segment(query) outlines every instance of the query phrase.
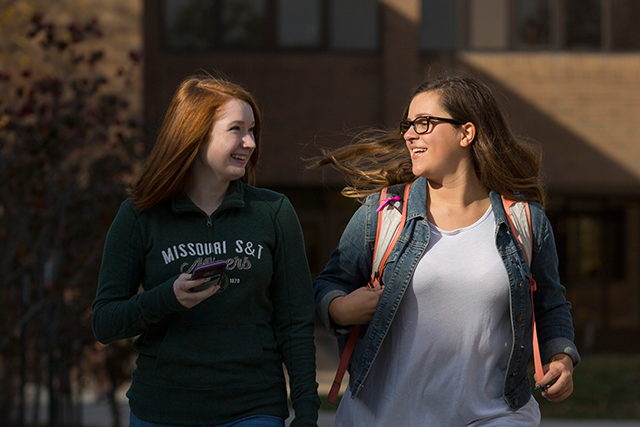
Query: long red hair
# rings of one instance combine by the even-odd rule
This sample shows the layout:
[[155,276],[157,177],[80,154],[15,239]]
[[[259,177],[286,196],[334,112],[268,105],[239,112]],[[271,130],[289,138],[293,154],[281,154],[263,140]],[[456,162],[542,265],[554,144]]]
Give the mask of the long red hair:
[[165,116],[157,139],[143,167],[142,174],[129,192],[135,208],[141,211],[147,209],[161,201],[184,195],[193,186],[193,178],[190,168],[199,151],[200,147],[207,142],[213,125],[220,109],[227,101],[233,98],[243,101],[251,106],[255,120],[255,141],[256,147],[246,167],[246,172],[242,180],[248,183],[254,183],[254,176],[259,156],[261,120],[256,101],[250,93],[237,84],[207,75],[195,75],[184,79],[175,92]]

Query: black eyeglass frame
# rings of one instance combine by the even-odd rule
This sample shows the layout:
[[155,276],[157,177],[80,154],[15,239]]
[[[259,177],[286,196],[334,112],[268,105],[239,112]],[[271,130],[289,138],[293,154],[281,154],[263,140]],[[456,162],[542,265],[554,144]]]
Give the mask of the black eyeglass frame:
[[[401,135],[404,135],[412,126],[417,135],[418,134],[421,135],[427,133],[432,130],[431,121],[440,121],[449,123],[457,125],[461,125],[465,123],[450,118],[446,118],[431,116],[418,116],[413,121],[405,120],[399,123],[399,128]],[[422,119],[427,119],[427,126],[425,131],[421,132],[418,131],[415,125],[415,122]]]

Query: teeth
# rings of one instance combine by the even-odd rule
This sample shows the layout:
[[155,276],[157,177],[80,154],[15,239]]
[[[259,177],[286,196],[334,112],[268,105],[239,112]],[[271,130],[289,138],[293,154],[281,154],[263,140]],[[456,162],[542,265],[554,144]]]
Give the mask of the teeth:
[[241,160],[245,160],[249,157],[245,155],[233,154],[230,156],[235,159]]
[[412,152],[417,154],[418,153],[426,152],[428,150],[420,148],[416,148],[412,150]]

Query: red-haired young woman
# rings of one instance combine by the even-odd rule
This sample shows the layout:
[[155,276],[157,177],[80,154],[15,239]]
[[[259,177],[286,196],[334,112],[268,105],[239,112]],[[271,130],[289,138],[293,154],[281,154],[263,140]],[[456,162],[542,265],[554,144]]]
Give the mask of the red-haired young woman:
[[[254,98],[239,85],[205,75],[186,78],[175,92],[158,137],[129,199],[123,203],[107,236],[92,320],[95,335],[102,344],[137,336],[134,347],[139,353],[128,396],[131,409],[131,426],[235,425],[239,427],[282,426],[289,413],[283,362],[287,369],[295,418],[291,426],[316,426],[319,403],[315,378],[314,315],[312,288],[300,225],[294,209],[285,196],[249,185],[255,172],[260,144],[260,114]],[[205,279],[190,280],[192,269],[215,260],[226,260],[226,270],[217,284],[192,293]]]

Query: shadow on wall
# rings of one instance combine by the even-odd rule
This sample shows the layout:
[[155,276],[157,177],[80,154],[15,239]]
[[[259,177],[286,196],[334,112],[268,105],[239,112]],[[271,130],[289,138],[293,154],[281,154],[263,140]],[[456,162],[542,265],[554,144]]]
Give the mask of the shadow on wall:
[[[504,83],[461,59],[450,56],[435,55],[425,58],[422,70],[431,69],[435,71],[451,68],[470,73],[480,78],[492,87],[499,101],[505,110],[515,133],[539,142],[543,150],[543,175],[549,192],[556,194],[602,196],[608,196],[614,194],[640,194],[640,179],[625,167],[595,147],[586,140],[560,123],[548,114],[507,87]],[[567,96],[576,96],[568,92]]]
[[[610,269],[625,267],[604,260],[604,269],[587,277],[576,277],[575,272],[583,262],[581,258],[585,250],[581,247],[589,236],[577,235],[567,226],[570,221],[569,217],[577,218],[581,214],[566,210],[573,200],[583,200],[609,198],[619,195],[634,196],[639,192],[640,182],[636,176],[614,160],[536,107],[493,80],[486,78],[488,82],[498,89],[507,99],[505,107],[516,131],[539,142],[543,150],[543,173],[550,196],[562,200],[561,205],[548,207],[555,233],[564,272],[575,271],[568,277],[560,277],[568,290],[567,295],[573,306],[574,324],[576,331],[576,341],[584,354],[594,351],[639,351],[640,347],[637,337],[640,332],[637,327],[614,325],[612,313],[622,307],[616,303],[620,299],[615,293],[625,292],[627,299],[624,311],[633,311],[633,294],[638,292],[638,283],[624,284],[625,288],[618,287],[620,278],[614,278]],[[610,239],[595,230],[591,230],[604,239],[601,244],[605,246],[597,249],[601,259],[607,259],[613,256],[602,252],[608,251],[619,254],[625,251],[627,245],[624,237],[614,242],[610,242],[617,234],[609,227]],[[612,203],[610,207],[601,207],[605,212],[589,213],[598,217],[602,225],[608,216],[616,212],[607,213],[606,209],[616,209]],[[618,273],[624,283],[625,273]],[[619,248],[610,245],[624,246]],[[624,222],[624,214],[620,219]]]

